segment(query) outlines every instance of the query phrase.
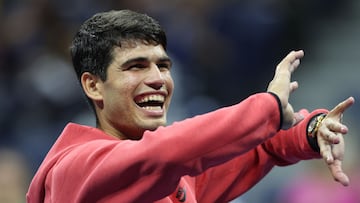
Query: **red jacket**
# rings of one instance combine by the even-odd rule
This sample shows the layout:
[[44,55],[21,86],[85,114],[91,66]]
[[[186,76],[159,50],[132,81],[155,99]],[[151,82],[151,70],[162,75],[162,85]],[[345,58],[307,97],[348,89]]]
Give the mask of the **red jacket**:
[[320,112],[328,112],[324,110],[316,110],[310,114],[303,109],[302,113],[306,116],[304,120],[289,130],[279,130],[280,116],[278,103],[274,96],[267,93],[259,93],[248,98],[239,104],[224,108],[178,122],[166,127],[160,127],[154,131],[146,131],[141,140],[120,140],[106,134],[99,129],[72,123],[68,124],[45,158],[33,179],[27,194],[27,203],[53,202],[64,203],[80,202],[87,203],[93,202],[120,203],[158,202],[162,203],[173,202],[227,202],[239,196],[252,187],[270,171],[273,166],[277,165],[281,166],[293,164],[301,160],[321,157],[309,145],[306,138],[306,127],[309,119]]

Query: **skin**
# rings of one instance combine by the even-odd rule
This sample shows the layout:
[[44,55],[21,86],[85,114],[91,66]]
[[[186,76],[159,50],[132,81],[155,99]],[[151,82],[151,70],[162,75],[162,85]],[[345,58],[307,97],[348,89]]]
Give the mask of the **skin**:
[[321,124],[319,130],[317,134],[318,142],[320,148],[320,152],[328,167],[334,179],[339,182],[345,186],[348,186],[350,182],[348,176],[343,172],[342,167],[342,161],[344,157],[345,145],[343,135],[347,134],[348,130],[347,126],[341,123],[343,112],[352,105],[353,105],[355,101],[353,97],[349,97],[349,98],[340,103],[334,108],[329,112]]
[[[342,165],[345,149],[344,139],[343,137],[348,131],[347,126],[341,123],[342,116],[346,109],[353,105],[355,101],[353,97],[349,97],[337,105],[329,112],[320,125],[317,135],[318,143],[320,148],[320,152],[334,179],[345,186],[349,186],[349,177],[343,172]],[[282,105],[284,121],[282,128],[287,129],[295,125],[302,120],[302,116],[294,112],[294,111],[290,103],[288,102],[290,94],[299,87],[297,81],[291,82],[291,75],[300,64],[300,59],[304,56],[304,52],[302,50],[298,51],[292,51],[280,62],[276,69],[274,78],[270,83],[267,90],[278,95]]]
[[[154,46],[152,45],[146,45],[140,42],[134,43],[124,43],[121,47],[116,47],[113,51],[113,61],[108,68],[107,77],[106,81],[102,81],[100,78],[89,73],[84,73],[81,80],[84,89],[87,95],[94,101],[99,123],[98,127],[107,133],[121,139],[132,139],[136,140],[141,138],[145,130],[155,130],[157,127],[166,125],[166,118],[174,88],[174,83],[170,73],[171,63],[170,59],[161,45]],[[164,98],[164,102],[161,108],[157,107],[148,109],[142,108],[137,104],[140,100],[149,96]]]
[[[123,43],[122,47],[116,47],[113,51],[113,60],[108,69],[107,76],[107,80],[103,81],[98,77],[87,72],[83,73],[81,81],[84,90],[88,97],[94,101],[95,106],[95,110],[99,120],[98,127],[107,133],[120,139],[132,139],[137,140],[141,138],[145,130],[155,130],[157,127],[166,125],[166,117],[173,92],[174,87],[174,83],[170,73],[171,61],[161,45],[155,45],[144,44],[140,42]],[[343,136],[348,132],[348,128],[341,123],[341,118],[346,109],[350,107],[355,101],[353,97],[352,96],[340,103],[333,109],[329,113],[324,119],[318,130],[317,136],[321,154],[329,168],[330,171],[335,180],[346,186],[349,184],[349,179],[343,171],[342,164],[345,148]],[[291,81],[291,75],[298,67],[300,63],[300,59],[304,56],[304,51],[291,51],[277,66],[274,77],[269,84],[267,91],[275,93],[280,99],[284,120],[282,125],[282,129],[288,129],[300,122],[303,118],[303,116],[295,112],[288,100],[291,93],[299,87],[297,81]],[[162,107],[148,108],[141,108],[138,104],[140,100],[150,95],[165,98]]]

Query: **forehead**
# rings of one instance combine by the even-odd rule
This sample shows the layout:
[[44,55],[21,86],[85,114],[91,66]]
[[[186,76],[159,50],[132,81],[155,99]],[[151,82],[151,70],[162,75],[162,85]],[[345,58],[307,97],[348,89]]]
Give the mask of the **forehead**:
[[128,42],[126,43],[122,43],[121,47],[117,46],[114,48],[113,53],[113,58],[118,62],[123,62],[128,60],[132,58],[143,57],[147,58],[150,60],[154,59],[155,60],[159,58],[167,57],[166,51],[164,49],[162,45],[145,44],[141,42]]

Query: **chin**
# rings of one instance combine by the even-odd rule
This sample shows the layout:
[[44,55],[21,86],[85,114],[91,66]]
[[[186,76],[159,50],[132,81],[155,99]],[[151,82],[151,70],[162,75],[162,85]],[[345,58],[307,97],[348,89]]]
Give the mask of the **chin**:
[[147,125],[147,129],[152,131],[157,129],[157,128],[161,126],[165,126],[166,124],[166,122],[164,121],[156,121],[158,122],[154,122],[151,124]]

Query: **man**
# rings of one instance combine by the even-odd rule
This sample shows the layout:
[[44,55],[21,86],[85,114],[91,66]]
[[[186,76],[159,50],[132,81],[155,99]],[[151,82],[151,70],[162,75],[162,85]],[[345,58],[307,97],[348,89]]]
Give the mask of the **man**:
[[28,203],[43,202],[165,202],[228,202],[250,189],[276,165],[284,166],[303,160],[323,157],[335,179],[345,185],[349,184],[349,180],[342,170],[341,165],[344,149],[343,135],[349,130],[340,121],[343,112],[355,102],[351,96],[332,110],[319,109],[310,113],[306,110],[296,113],[288,102],[289,94],[297,88],[298,84],[290,81],[292,73],[298,66],[304,51],[291,51],[278,65],[273,79],[268,87],[267,92],[252,95],[238,104],[181,121],[165,127],[167,113],[174,87],[171,73],[172,61],[166,53],[166,35],[157,22],[149,16],[126,10],[98,13],[84,23],[74,38],[71,50],[74,67],[85,94],[96,115],[97,127],[84,126],[73,123],[68,124],[49,152],[32,181],[27,196]]

